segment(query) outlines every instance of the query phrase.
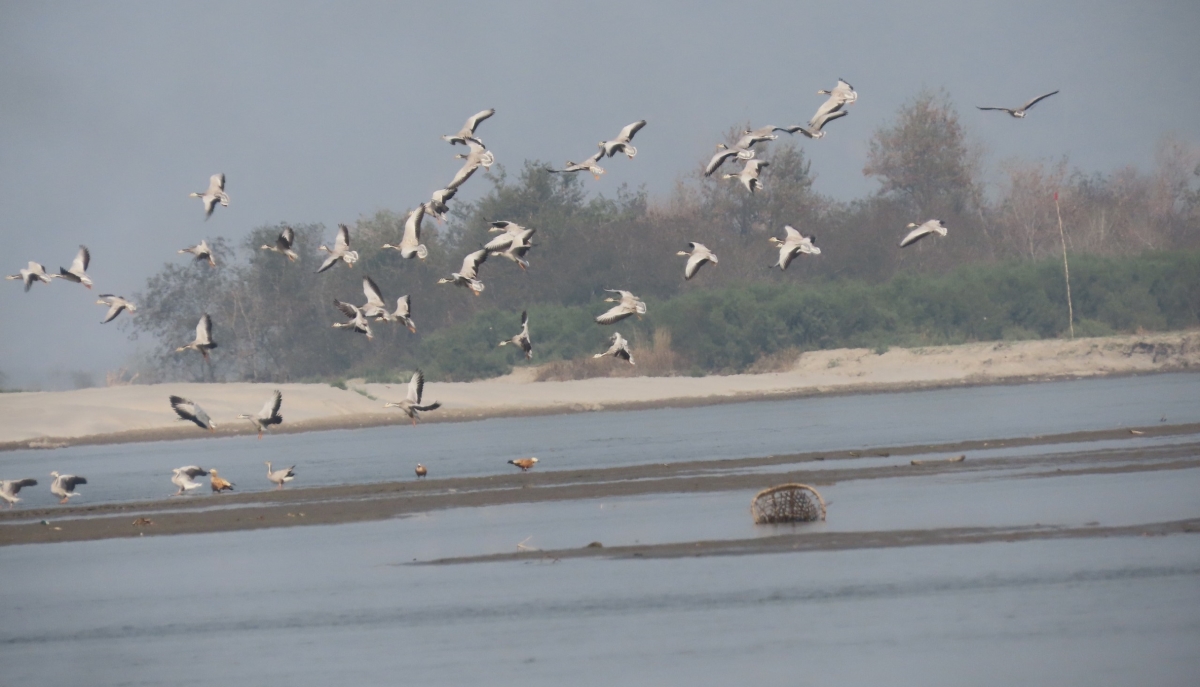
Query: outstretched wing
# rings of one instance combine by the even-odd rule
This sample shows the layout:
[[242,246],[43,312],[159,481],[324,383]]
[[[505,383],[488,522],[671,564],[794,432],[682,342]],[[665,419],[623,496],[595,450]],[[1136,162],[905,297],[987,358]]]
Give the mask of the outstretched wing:
[[283,229],[276,242],[277,247],[285,251],[290,249],[294,242],[294,230],[289,226]]
[[640,120],[624,127],[620,132],[617,139],[630,140],[642,128],[647,124],[646,120]]
[[205,313],[199,321],[196,330],[196,342],[203,344],[211,343],[211,332],[212,326],[210,314]]
[[259,414],[259,417],[265,420],[277,416],[281,407],[282,399],[281,391],[275,390],[271,398],[265,404]]
[[335,247],[338,252],[344,252],[349,250],[350,245],[349,232],[348,227],[344,224],[339,224],[339,231],[336,240]]
[[407,395],[407,400],[415,404],[419,404],[422,398],[425,379],[422,371],[418,369],[414,373],[408,386]]
[[363,290],[367,300],[367,305],[373,305],[382,308],[386,307],[381,291],[373,279],[368,276],[364,276],[363,281]]
[[467,119],[464,128],[472,133],[474,133],[479,124],[483,121],[489,118],[495,114],[495,109],[488,109],[483,111],[479,112]]
[[85,246],[81,245],[78,253],[73,262],[71,271],[77,273],[81,273],[85,271],[90,263],[90,250]]
[[333,302],[337,308],[343,312],[345,316],[352,319],[357,318],[360,311],[357,307],[351,304],[343,302],[335,298]]
[[1039,96],[1031,100],[1027,103],[1020,109],[1024,110],[1028,110],[1040,101],[1058,93],[1060,91],[1056,90],[1056,91]]

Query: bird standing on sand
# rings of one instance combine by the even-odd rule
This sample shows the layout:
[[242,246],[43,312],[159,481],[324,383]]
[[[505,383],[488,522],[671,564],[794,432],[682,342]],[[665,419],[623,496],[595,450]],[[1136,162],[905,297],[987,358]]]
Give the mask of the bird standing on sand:
[[267,250],[279,253],[287,257],[289,261],[293,262],[297,260],[299,256],[292,248],[294,241],[294,231],[290,226],[286,226],[277,237],[274,245],[264,244],[259,249]]
[[635,364],[628,346],[628,341],[618,332],[614,332],[609,349],[602,353],[596,354],[592,357],[597,358],[608,356],[628,361],[631,365]]
[[637,132],[641,130],[646,124],[646,120],[640,120],[624,127],[615,139],[600,142],[599,146],[607,157],[611,158],[619,152],[624,152],[631,161],[637,154],[637,148],[631,145],[631,140]]
[[282,401],[282,396],[280,390],[275,390],[272,395],[261,409],[257,415],[242,414],[238,415],[238,419],[245,419],[251,422],[258,430],[258,439],[261,440],[263,435],[264,430],[269,430],[270,426],[282,424],[283,418],[279,413]]
[[647,312],[647,307],[644,301],[640,300],[629,291],[604,289],[608,292],[620,294],[620,299],[611,297],[605,298],[603,302],[613,302],[618,304],[594,319],[599,324],[612,324],[635,314],[639,317]]
[[533,467],[539,461],[535,456],[530,458],[525,458],[515,459],[507,461],[510,464],[520,468],[522,472],[526,472]]
[[202,407],[190,400],[178,396],[172,395],[169,399],[171,406],[180,419],[192,422],[201,428],[206,429],[211,432],[215,430],[216,425]]
[[51,283],[52,277],[45,272],[45,267],[35,261],[29,261],[26,268],[19,270],[19,273],[15,275],[7,275],[5,279],[12,280],[23,280],[25,293],[29,291],[34,280],[47,284]]
[[34,486],[38,485],[37,480],[30,478],[15,480],[0,480],[0,498],[8,502],[10,510],[14,505],[21,500],[17,495],[22,488]]
[[993,110],[1005,112],[1011,116],[1020,119],[1025,118],[1027,111],[1039,102],[1060,92],[1058,90],[1039,96],[1029,101],[1021,107],[1014,109],[999,107],[983,107],[977,106],[977,109],[985,111]]
[[197,466],[185,466],[173,470],[172,483],[180,488],[173,496],[183,495],[185,492],[199,488],[201,484],[193,479],[198,476],[208,476],[208,472]]
[[339,224],[339,230],[335,242],[335,247],[331,250],[325,245],[320,245],[319,249],[330,254],[318,269],[317,273],[324,272],[336,264],[339,260],[344,261],[351,269],[359,257],[358,251],[350,250],[349,228],[344,224]]
[[685,280],[690,280],[698,271],[702,265],[710,262],[714,265],[718,263],[717,256],[710,251],[707,247],[702,244],[694,242],[688,244],[690,251],[679,251],[676,255],[688,257],[685,267]]
[[277,485],[277,489],[282,490],[285,482],[293,481],[295,465],[285,469],[273,470],[271,461],[266,461],[265,464],[267,468],[267,477],[269,481]]
[[821,253],[820,248],[815,245],[816,236],[805,237],[798,231],[790,225],[784,225],[785,238],[769,237],[768,242],[779,248],[779,257],[777,263],[768,265],[768,269],[778,266],[781,270],[785,270],[790,263],[797,255],[804,254],[816,255]]
[[200,319],[197,325],[195,339],[191,343],[177,348],[175,352],[181,352],[190,349],[200,352],[206,362],[209,358],[208,351],[217,348],[218,344],[211,338],[212,324],[210,316],[206,313]]
[[209,263],[210,267],[215,267],[216,265],[212,251],[206,240],[202,240],[200,243],[188,248],[181,249],[177,252],[181,254],[188,253],[193,254],[196,261],[205,260]]
[[194,197],[201,198],[204,206],[206,220],[210,217],[215,207],[215,203],[219,201],[222,206],[228,207],[229,203],[229,196],[224,192],[225,180],[225,175],[222,173],[211,175],[208,189],[202,193],[191,193],[188,197]]
[[224,490],[234,491],[235,484],[223,478],[219,477],[217,469],[209,469],[210,483],[210,487],[213,493],[219,493]]
[[406,398],[398,402],[386,402],[384,408],[394,407],[400,408],[412,421],[414,427],[419,417],[419,412],[435,410],[441,406],[438,401],[427,405],[421,405],[423,396],[424,378],[423,372],[418,369],[414,373],[408,385]]
[[416,478],[420,479],[425,478],[427,474],[427,470],[426,467],[419,463],[418,463],[415,469]]
[[51,493],[61,498],[59,504],[66,504],[70,497],[79,495],[74,490],[76,486],[83,484],[88,484],[86,478],[67,474],[60,475],[57,471],[53,471],[49,475],[55,478],[50,487]]
[[483,142],[475,136],[475,132],[480,123],[489,118],[495,114],[495,109],[488,109],[479,112],[469,117],[463,127],[457,134],[451,135],[443,135],[442,139],[452,144],[460,144],[467,145],[469,141]]
[[914,223],[910,223],[905,227],[912,230],[901,240],[899,246],[902,248],[910,245],[930,235],[935,234],[943,237],[947,235],[948,229],[937,219],[931,219],[920,225]]
[[52,276],[77,283],[82,283],[86,288],[91,289],[94,284],[85,272],[90,262],[90,252],[86,246],[80,245],[79,250],[74,260],[70,269],[60,267],[60,273]]
[[527,311],[523,311],[521,315],[521,331],[510,339],[499,342],[498,346],[505,346],[511,344],[520,348],[524,353],[526,360],[531,359],[532,355],[532,345],[529,333]]

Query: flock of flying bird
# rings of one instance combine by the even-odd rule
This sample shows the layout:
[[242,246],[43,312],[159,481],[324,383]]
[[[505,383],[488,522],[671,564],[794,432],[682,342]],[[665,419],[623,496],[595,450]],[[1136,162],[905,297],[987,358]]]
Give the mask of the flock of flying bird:
[[[807,124],[782,127],[771,125],[746,130],[734,144],[719,143],[703,174],[710,177],[729,159],[744,163],[740,172],[721,175],[726,179],[735,179],[752,194],[763,189],[762,172],[770,163],[759,158],[755,145],[778,139],[778,132],[799,133],[813,140],[826,136],[825,125],[849,114],[846,107],[856,102],[859,96],[849,83],[840,78],[834,89],[817,91],[827,97]],[[441,137],[452,145],[464,145],[468,151],[454,157],[465,161],[449,184],[407,213],[400,243],[381,246],[398,251],[403,259],[426,259],[429,250],[421,241],[421,226],[425,215],[444,222],[451,198],[480,167],[490,169],[496,158],[477,134],[478,126],[496,113],[493,108],[472,115],[456,134]],[[485,289],[478,270],[489,257],[504,257],[525,271],[535,229],[504,220],[491,222],[490,232],[499,235],[465,257],[460,270],[437,282],[463,287],[478,297]],[[333,303],[346,319],[331,325],[373,338],[370,320],[402,323],[415,334],[409,295],[399,296],[392,311],[372,277],[364,275],[363,288],[366,301],[362,306],[336,299]],[[588,171],[597,179],[606,172],[598,161],[623,153],[632,161],[638,153],[631,140],[648,123],[643,119],[625,126],[615,138],[597,143],[597,152],[579,163],[568,160],[562,169],[546,169],[558,174]],[[33,260],[9,280],[21,280],[27,293],[35,282],[50,284],[55,277],[91,288],[94,284],[87,274],[91,252],[82,245],[71,266],[53,274]],[[784,238],[771,237],[767,240],[779,250],[775,267],[785,270],[798,255],[820,255],[814,236],[804,236],[791,225],[783,226]],[[603,299],[616,305],[594,318],[598,324],[607,325],[647,313],[646,303],[627,290],[604,289],[618,296]],[[234,484],[220,477],[215,469],[187,466],[175,469],[171,478],[180,495],[202,486],[194,478],[208,475],[213,493],[234,489]],[[418,369],[410,380],[404,400],[385,403],[385,408],[400,408],[415,425],[420,413],[440,408],[440,402],[423,403],[424,374]],[[360,256],[351,246],[349,227],[341,223],[332,249],[322,244],[319,249],[329,254],[316,272],[323,273],[341,262],[352,268]],[[255,425],[260,440],[265,430],[281,423],[282,394],[277,390],[256,415],[237,415]],[[179,417],[212,432],[217,425],[197,402],[172,395],[168,402]],[[703,244],[692,242],[677,255],[687,257],[683,278],[691,280],[705,264],[718,264],[718,257]],[[229,207],[224,174],[213,174],[205,192],[188,195],[202,200],[206,220],[218,205]],[[202,314],[193,340],[175,351],[195,350],[208,362],[210,350],[216,349],[210,314]],[[898,246],[907,247],[928,236],[947,236],[947,228],[936,218],[909,225]],[[86,478],[52,472],[51,492],[65,504]],[[299,257],[293,249],[294,231],[286,226],[272,245],[261,245],[261,249],[279,253],[294,263]],[[497,345],[515,345],[530,360],[533,351],[528,314],[523,311],[520,332]],[[123,310],[136,311],[135,305],[119,295],[101,294],[97,303],[109,307],[102,324],[114,320]],[[615,330],[608,349],[592,357],[611,356],[635,365],[628,341]],[[14,505],[22,488],[38,484],[34,479],[0,480],[0,498]],[[210,246],[206,240],[178,251],[215,268],[217,264]],[[1021,120],[1036,103],[1056,94],[1057,90],[1030,100],[1019,108],[981,107],[977,109],[1001,111]],[[267,478],[280,489],[294,478],[295,466],[275,471],[267,461]],[[537,464],[537,457],[507,461],[525,472]],[[416,477],[424,478],[428,469],[418,463]]]

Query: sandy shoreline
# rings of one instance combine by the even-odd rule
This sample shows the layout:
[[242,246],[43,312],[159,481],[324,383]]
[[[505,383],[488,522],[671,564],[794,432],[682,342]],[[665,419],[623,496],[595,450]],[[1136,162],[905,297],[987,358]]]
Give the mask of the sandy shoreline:
[[[535,383],[533,368],[519,368],[506,377],[467,383],[428,383],[425,400],[440,400],[444,407],[423,417],[430,422],[462,421],[493,417],[669,407],[791,398],[823,394],[861,393],[1153,373],[1200,369],[1200,332],[1177,332],[1084,339],[986,343],[890,350],[880,355],[870,349],[839,349],[805,353],[787,370],[773,373],[699,377],[631,377]],[[216,437],[255,431],[237,414],[257,412],[273,388],[284,392],[282,433],[389,425],[408,421],[401,413],[383,408],[383,402],[403,397],[405,386],[350,382],[345,390],[322,384],[200,384],[182,383],[106,387],[64,392],[0,393],[0,450],[59,447],[68,445],[198,438],[206,434],[196,426],[177,420],[167,402],[168,395],[179,395],[201,403],[218,424]]]

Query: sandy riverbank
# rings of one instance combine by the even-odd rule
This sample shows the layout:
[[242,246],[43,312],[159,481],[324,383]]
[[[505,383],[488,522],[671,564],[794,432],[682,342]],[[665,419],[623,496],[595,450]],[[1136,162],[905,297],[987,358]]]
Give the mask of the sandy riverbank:
[[[555,382],[535,382],[533,368],[519,368],[507,377],[468,383],[427,383],[426,400],[439,400],[444,407],[425,416],[426,421],[460,421],[485,417],[689,405],[801,396],[825,393],[848,393],[1032,381],[1200,369],[1200,331],[1084,339],[984,343],[892,350],[880,354],[868,349],[839,349],[805,353],[788,369],[773,373],[699,377],[598,378]],[[322,384],[170,384],[121,386],[61,392],[21,392],[0,395],[0,450],[20,448],[197,437],[203,430],[175,418],[166,398],[174,394],[198,401],[218,423],[218,435],[253,432],[248,422],[235,419],[237,414],[257,412],[273,388],[283,390],[285,423],[280,431],[302,431],[382,425],[407,421],[400,413],[382,408],[384,401],[402,398],[405,386],[351,382],[345,390]]]

